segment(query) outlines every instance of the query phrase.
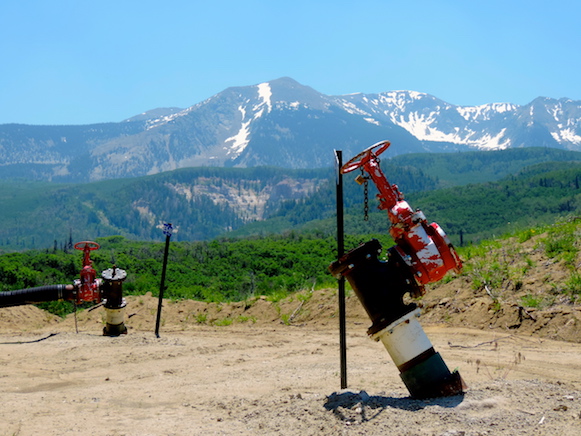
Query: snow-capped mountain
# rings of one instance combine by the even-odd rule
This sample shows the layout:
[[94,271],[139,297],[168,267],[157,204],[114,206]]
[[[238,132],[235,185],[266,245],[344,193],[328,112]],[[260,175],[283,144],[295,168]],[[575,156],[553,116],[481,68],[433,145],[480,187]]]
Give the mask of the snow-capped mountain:
[[0,176],[69,181],[85,181],[145,175],[191,166],[231,166],[246,167],[264,165],[298,168],[328,167],[334,164],[334,149],[342,149],[345,156],[353,155],[376,142],[387,139],[394,145],[385,153],[391,155],[415,152],[432,152],[536,146],[581,150],[581,102],[564,99],[537,98],[528,105],[520,106],[507,103],[495,103],[473,107],[454,106],[427,94],[410,91],[394,91],[377,94],[324,95],[289,78],[282,78],[256,85],[230,88],[186,109],[172,108],[154,109],[121,122],[81,126],[35,126],[11,124],[0,125]]
[[520,106],[508,103],[494,103],[478,106],[456,106],[445,102],[427,94],[407,91],[394,91],[385,93],[372,95],[357,94],[337,98],[345,104],[346,110],[357,110],[371,122],[390,123],[403,127],[420,141],[465,145],[479,149],[503,149],[511,147],[544,146],[577,150],[581,150],[581,102],[564,99],[537,98],[528,105]]

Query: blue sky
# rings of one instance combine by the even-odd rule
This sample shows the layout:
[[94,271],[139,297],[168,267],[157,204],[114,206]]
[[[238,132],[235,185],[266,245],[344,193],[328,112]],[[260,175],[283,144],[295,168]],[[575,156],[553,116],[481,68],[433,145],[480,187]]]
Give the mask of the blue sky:
[[156,107],[189,107],[231,86],[253,85],[286,75],[325,94],[376,93],[402,89],[426,92],[455,105],[476,105],[500,101],[524,105],[538,96],[581,100],[581,1],[479,0],[464,1],[318,0],[183,1],[115,0],[83,1],[75,0],[22,0],[3,2],[0,13],[0,123],[47,124],[86,124],[122,120]]

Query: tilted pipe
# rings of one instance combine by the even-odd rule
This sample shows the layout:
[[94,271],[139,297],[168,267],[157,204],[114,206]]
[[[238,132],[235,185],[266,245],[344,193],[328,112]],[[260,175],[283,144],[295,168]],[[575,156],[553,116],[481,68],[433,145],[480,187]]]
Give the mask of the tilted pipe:
[[47,285],[38,287],[16,290],[0,292],[0,307],[8,307],[28,304],[32,304],[51,301],[64,300],[68,300],[72,298],[72,295],[75,288],[71,285],[58,284],[56,285]]
[[414,280],[414,266],[393,247],[388,250],[388,257],[385,262],[377,257],[381,251],[381,244],[374,239],[352,250],[329,266],[330,272],[337,277],[343,276],[348,280],[361,303],[372,321],[372,325],[367,332],[372,339],[382,342],[400,372],[400,376],[413,398],[427,398],[462,394],[466,386],[459,373],[450,371],[441,357],[434,349],[417,319],[420,311],[414,303],[407,304],[402,300],[406,292],[416,296],[422,287]]
[[352,250],[330,265],[329,269],[336,278],[346,277],[372,321],[368,333],[371,338],[382,342],[400,371],[400,376],[413,397],[422,398],[461,394],[466,387],[459,373],[450,371],[425,334],[417,320],[420,311],[414,303],[406,304],[402,298],[408,292],[413,298],[425,294],[425,285],[438,281],[449,271],[461,272],[462,263],[445,232],[435,223],[429,224],[420,209],[413,210],[397,187],[388,181],[381,169],[378,156],[390,146],[390,141],[381,141],[364,150],[341,167],[340,172],[344,174],[361,168],[361,175],[356,178],[357,182],[366,186],[368,178],[372,180],[378,189],[379,209],[386,211],[391,225],[389,231],[396,244],[387,251],[387,261],[379,260],[378,256],[381,251],[381,244],[376,240],[372,240]]

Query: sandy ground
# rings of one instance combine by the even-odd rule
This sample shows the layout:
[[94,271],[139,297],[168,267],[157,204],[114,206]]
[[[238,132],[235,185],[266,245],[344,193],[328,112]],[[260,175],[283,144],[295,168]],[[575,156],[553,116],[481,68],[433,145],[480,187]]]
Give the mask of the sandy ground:
[[115,338],[101,336],[100,309],[78,317],[78,334],[71,318],[60,322],[32,306],[0,309],[0,393],[3,405],[0,414],[0,435],[349,435],[581,435],[581,344],[557,341],[507,330],[484,330],[423,324],[427,334],[451,370],[457,367],[469,387],[465,395],[427,400],[411,399],[384,347],[366,336],[367,321],[359,314],[347,320],[348,390],[340,390],[339,339],[336,317],[324,322],[286,325],[275,319],[238,322],[223,326],[183,322],[196,313],[191,307],[168,303],[159,339],[155,336],[153,302],[131,301],[132,308],[149,305],[147,310],[138,310],[127,321],[129,334]]

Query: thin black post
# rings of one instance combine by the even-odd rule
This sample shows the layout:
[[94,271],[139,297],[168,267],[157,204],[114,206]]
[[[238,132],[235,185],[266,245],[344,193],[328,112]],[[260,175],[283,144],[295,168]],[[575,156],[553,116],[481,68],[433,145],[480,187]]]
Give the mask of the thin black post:
[[[340,367],[341,389],[347,388],[347,377],[346,334],[346,319],[345,296],[345,277],[338,278],[339,323],[340,337]],[[344,219],[343,212],[344,208],[343,201],[343,187],[341,170],[342,164],[342,150],[335,150],[337,166],[336,193],[337,215],[337,243],[338,259],[344,255]]]
[[158,305],[156,323],[155,334],[159,339],[159,329],[161,316],[162,306],[162,301],[165,288],[165,279],[167,263],[169,248],[170,239],[172,234],[172,223],[164,223],[164,228],[163,232],[166,236],[164,255],[162,270],[161,280],[160,285]]

